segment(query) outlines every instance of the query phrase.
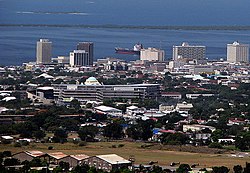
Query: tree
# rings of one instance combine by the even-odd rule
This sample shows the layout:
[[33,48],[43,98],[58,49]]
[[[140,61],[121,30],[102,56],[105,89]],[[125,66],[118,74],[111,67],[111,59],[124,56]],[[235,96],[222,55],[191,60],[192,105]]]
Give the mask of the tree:
[[235,142],[235,147],[239,148],[241,151],[242,151],[250,149],[250,132],[246,132],[242,134],[237,136]]
[[173,133],[175,134],[169,133],[166,133],[162,134],[160,138],[161,138],[161,143],[173,145],[181,145],[186,144],[189,139],[185,134],[179,133]]
[[2,153],[3,157],[11,157],[12,153],[11,155],[11,151],[3,151]]
[[77,99],[73,99],[70,103],[70,106],[76,110],[78,110],[82,107],[79,105],[81,105],[79,101]]
[[212,167],[212,173],[227,173],[231,170],[230,169],[224,166],[220,166],[222,167]]
[[106,137],[114,139],[119,139],[123,137],[124,135],[122,130],[123,130],[121,125],[117,123],[112,123],[110,124],[105,127],[104,126],[104,130],[103,135]]
[[29,162],[29,166],[32,167],[38,167],[43,166],[42,162],[40,158],[35,158]]
[[98,128],[96,126],[90,125],[92,126],[87,126],[81,127],[79,131],[78,130],[78,134],[81,140],[86,141],[93,141],[95,137],[98,132]]
[[4,161],[4,166],[10,166],[19,165],[20,163],[18,159],[12,158],[6,158]]
[[37,139],[39,140],[43,139],[46,135],[44,131],[40,130],[33,132],[33,136]]
[[153,127],[153,122],[150,120],[146,120],[148,121],[137,121],[137,124],[133,125],[129,128],[128,127],[127,132],[128,136],[136,140],[143,140],[145,141],[152,137],[153,133],[152,131]]
[[63,119],[60,124],[60,126],[69,131],[77,131],[79,130],[79,126],[78,126],[80,123],[78,120],[70,118],[71,119],[67,118],[65,119]]
[[73,169],[72,173],[87,173],[89,169],[90,169],[88,165],[84,164],[82,165],[78,165]]
[[237,165],[233,167],[234,173],[242,173],[243,169],[241,165]]
[[176,173],[189,173],[187,172],[191,171],[191,169],[189,165],[187,164],[182,164],[178,167],[180,168],[177,168]]
[[222,130],[218,129],[216,130],[212,133],[211,137],[213,141],[214,142],[218,142],[218,139],[222,138],[224,136]]
[[68,171],[70,167],[70,166],[68,162],[64,162],[63,161],[59,162],[59,164],[60,168],[64,171],[62,172],[68,172]]
[[215,148],[222,149],[223,147],[220,143],[214,142],[208,145],[210,146],[207,147],[211,148]]
[[244,169],[243,173],[249,173],[250,171],[250,163],[246,162],[246,167]]
[[67,133],[64,129],[60,128],[59,128],[55,130],[53,140],[55,142],[65,143],[63,142],[67,141],[68,134]]

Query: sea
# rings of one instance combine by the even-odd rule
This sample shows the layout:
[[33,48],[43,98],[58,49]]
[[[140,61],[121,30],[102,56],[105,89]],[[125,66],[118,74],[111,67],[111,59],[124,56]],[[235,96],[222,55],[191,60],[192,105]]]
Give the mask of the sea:
[[208,59],[215,59],[226,58],[226,45],[235,41],[248,44],[250,43],[250,30],[215,30],[183,29],[167,29],[162,26],[250,26],[250,12],[249,8],[250,4],[250,0],[210,0],[206,1],[196,0],[132,0],[0,0],[0,65],[20,65],[25,62],[35,61],[36,51],[36,42],[41,38],[46,38],[52,41],[53,45],[53,57],[62,56],[69,56],[69,52],[75,49],[78,42],[86,41],[90,41],[94,42],[94,53],[95,59],[110,57],[120,58],[128,61],[139,59],[139,56],[115,54],[114,47],[132,48],[135,43],[142,43],[144,47],[154,47],[164,49],[166,54],[165,59],[171,59],[173,45],[179,45],[183,42],[187,42],[192,45],[203,45],[207,47],[206,55]]

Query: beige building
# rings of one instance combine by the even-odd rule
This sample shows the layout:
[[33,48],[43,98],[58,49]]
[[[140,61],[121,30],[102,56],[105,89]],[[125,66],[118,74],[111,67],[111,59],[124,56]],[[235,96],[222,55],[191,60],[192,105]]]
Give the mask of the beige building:
[[150,48],[146,49],[141,49],[140,54],[140,60],[155,61],[164,61],[164,58],[165,54],[164,50],[153,48]]
[[194,124],[192,125],[183,125],[183,132],[185,132],[189,131],[189,130],[193,132],[197,132],[202,130],[207,129],[211,130],[212,132],[216,130],[216,128],[211,126],[202,125],[198,124]]
[[240,44],[240,43],[236,41],[232,44],[227,44],[227,61],[230,62],[243,62],[248,63],[249,61],[249,45],[247,44]]
[[204,46],[199,46],[189,45],[189,44],[184,42],[181,46],[173,46],[173,60],[182,59],[186,59],[191,60],[195,59],[200,60],[205,59],[206,49],[206,47]]
[[51,42],[47,39],[40,39],[37,43],[36,59],[36,63],[39,64],[46,64],[51,63],[52,51],[52,42]]

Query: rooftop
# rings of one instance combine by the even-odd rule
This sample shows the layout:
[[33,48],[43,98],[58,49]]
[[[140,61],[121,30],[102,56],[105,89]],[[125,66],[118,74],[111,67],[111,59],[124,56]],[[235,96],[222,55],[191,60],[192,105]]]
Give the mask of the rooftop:
[[33,157],[39,157],[44,155],[46,154],[40,151],[34,150],[30,151],[25,151],[25,153]]
[[131,162],[115,154],[109,154],[107,155],[97,155],[96,157],[100,158],[101,159],[106,161],[111,164],[118,164],[129,163]]
[[95,109],[106,112],[107,111],[122,111],[120,110],[112,107],[101,105],[103,106],[99,106],[95,107]]
[[59,159],[69,156],[61,152],[56,152],[54,153],[48,153],[49,156],[58,160]]
[[70,155],[71,157],[76,159],[80,161],[84,159],[89,158],[89,156],[84,154],[79,154],[77,155]]

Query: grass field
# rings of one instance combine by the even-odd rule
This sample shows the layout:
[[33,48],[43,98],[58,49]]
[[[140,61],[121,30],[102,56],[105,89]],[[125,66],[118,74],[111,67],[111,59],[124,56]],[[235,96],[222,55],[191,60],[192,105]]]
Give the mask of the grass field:
[[[28,146],[18,147],[13,147],[13,144],[6,145],[0,144],[0,151],[8,150],[14,153],[26,150],[38,150],[46,152],[55,152],[60,151],[66,154],[86,154],[90,156],[102,154],[109,154],[114,153],[128,159],[130,156],[134,156],[136,160],[136,164],[142,163],[146,164],[150,161],[158,161],[159,165],[163,165],[168,166],[172,162],[178,162],[191,164],[198,163],[200,164],[200,167],[225,166],[232,168],[235,165],[239,164],[245,167],[245,162],[250,161],[250,157],[241,158],[237,157],[230,157],[229,154],[213,154],[197,153],[174,151],[169,151],[162,149],[161,150],[154,147],[144,149],[140,147],[145,143],[137,142],[127,142],[120,141],[116,142],[105,142],[89,143],[85,146],[79,146],[75,144],[71,143],[60,144],[56,143],[33,143]],[[111,146],[115,145],[117,146],[120,144],[124,144],[124,146],[119,148],[118,147],[114,148]],[[54,150],[48,150],[48,146],[53,146]]]

